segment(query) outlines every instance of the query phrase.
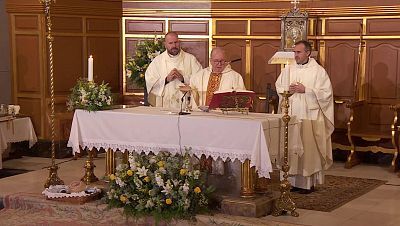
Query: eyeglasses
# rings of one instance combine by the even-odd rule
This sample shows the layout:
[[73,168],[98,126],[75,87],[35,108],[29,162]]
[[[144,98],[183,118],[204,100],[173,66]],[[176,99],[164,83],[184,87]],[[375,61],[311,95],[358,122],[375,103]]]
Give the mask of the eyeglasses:
[[228,61],[224,60],[216,60],[212,59],[211,61],[216,64],[224,64]]

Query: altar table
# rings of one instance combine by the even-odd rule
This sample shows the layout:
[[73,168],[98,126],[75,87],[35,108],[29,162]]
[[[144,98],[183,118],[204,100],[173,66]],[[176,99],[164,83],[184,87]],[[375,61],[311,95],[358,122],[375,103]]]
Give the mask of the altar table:
[[9,143],[19,142],[24,141],[29,141],[29,149],[37,142],[37,138],[30,117],[16,118],[2,118],[5,120],[0,120],[0,170],[2,167],[2,154],[7,148]]
[[[250,160],[250,165],[254,166],[260,177],[270,178],[269,174],[272,170],[271,157],[275,162],[283,148],[283,123],[280,114],[272,114],[250,113],[248,115],[235,112],[231,112],[227,115],[217,111],[213,112],[193,112],[189,115],[181,115],[164,109],[152,107],[136,107],[103,111],[91,112],[80,110],[75,111],[68,143],[68,147],[72,147],[74,153],[80,152],[79,147],[111,149],[115,151],[140,151],[157,153],[161,151],[168,151],[172,153],[183,153],[185,149],[190,147],[192,153],[198,156],[204,154],[215,159],[219,157],[225,161],[228,157],[232,160],[237,159],[243,163],[246,159]],[[289,143],[291,149],[296,150],[301,148],[298,125],[294,117],[290,124],[290,138],[294,141]]]

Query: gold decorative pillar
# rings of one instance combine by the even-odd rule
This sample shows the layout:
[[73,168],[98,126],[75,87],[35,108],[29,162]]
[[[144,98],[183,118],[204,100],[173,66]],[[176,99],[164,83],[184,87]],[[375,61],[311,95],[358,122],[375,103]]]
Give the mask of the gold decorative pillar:
[[110,176],[108,175],[113,174],[115,173],[116,165],[115,158],[115,154],[113,150],[112,149],[108,149],[106,153],[106,169],[105,176]]
[[95,166],[93,160],[93,154],[95,150],[93,148],[92,150],[88,150],[88,158],[85,162],[84,169],[85,167],[85,174],[81,180],[87,185],[93,182],[99,181],[98,180],[98,179],[94,174],[94,170]]
[[47,188],[51,185],[59,185],[64,183],[58,176],[57,172],[59,167],[55,163],[55,125],[54,120],[55,116],[55,112],[54,81],[53,58],[53,44],[52,46],[53,39],[51,31],[52,31],[51,14],[50,15],[51,4],[56,0],[39,0],[43,5],[46,18],[47,36],[46,34],[48,49],[49,64],[50,78],[50,84],[51,104],[50,127],[51,125],[51,151],[52,155],[51,166],[47,169],[49,169],[49,176],[46,181],[44,187]]
[[288,139],[289,141],[288,133],[288,129],[290,118],[288,113],[289,105],[289,97],[293,94],[288,91],[283,91],[285,92],[280,94],[283,96],[282,106],[284,110],[284,115],[282,119],[285,125],[284,130],[284,161],[282,167],[282,171],[284,172],[283,179],[280,185],[280,193],[281,191],[280,197],[276,200],[274,204],[274,208],[272,214],[273,216],[277,216],[285,214],[287,212],[291,212],[291,215],[297,217],[300,215],[296,211],[296,206],[290,195],[291,184],[288,180],[288,173],[290,168],[288,160]]
[[241,197],[253,197],[255,193],[254,190],[254,179],[255,169],[254,167],[250,167],[250,160],[246,159],[244,163],[241,164]]

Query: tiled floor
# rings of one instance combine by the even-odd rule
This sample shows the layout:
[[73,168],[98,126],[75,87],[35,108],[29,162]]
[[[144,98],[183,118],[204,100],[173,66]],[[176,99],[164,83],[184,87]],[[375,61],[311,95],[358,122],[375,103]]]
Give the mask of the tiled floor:
[[[372,225],[383,226],[393,226],[400,225],[400,178],[394,173],[389,171],[387,167],[371,165],[358,165],[351,169],[344,169],[344,163],[335,163],[327,173],[333,175],[347,176],[369,178],[387,180],[387,183],[329,213],[302,209],[298,209],[300,216],[297,218],[289,216],[284,216],[276,217],[270,216],[262,217],[266,222],[270,220],[310,225],[323,226],[368,226]],[[43,168],[51,164],[50,159],[31,157],[25,157],[23,158],[6,161],[2,164],[4,168],[14,168],[36,170],[28,173],[2,179],[0,179],[0,197],[9,194],[19,192],[34,192],[41,193],[43,186],[48,175],[48,170]],[[67,161],[60,164],[60,168],[58,173],[60,177],[67,184],[80,179],[83,174],[83,166],[85,158],[77,160],[65,161],[69,159],[57,160],[59,162]],[[104,174],[104,156],[100,156],[95,162],[96,166],[96,175],[101,178]]]

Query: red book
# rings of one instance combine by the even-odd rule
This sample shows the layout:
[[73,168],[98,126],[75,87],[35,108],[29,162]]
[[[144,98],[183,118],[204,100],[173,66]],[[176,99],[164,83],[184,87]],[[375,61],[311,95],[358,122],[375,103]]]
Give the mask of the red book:
[[251,109],[253,106],[253,101],[256,96],[254,92],[253,91],[241,90],[227,90],[223,91],[215,91],[209,106],[209,109],[222,108],[247,108]]

